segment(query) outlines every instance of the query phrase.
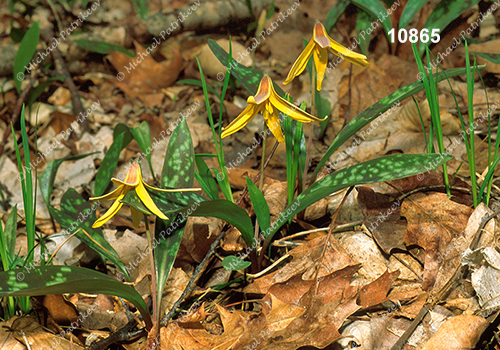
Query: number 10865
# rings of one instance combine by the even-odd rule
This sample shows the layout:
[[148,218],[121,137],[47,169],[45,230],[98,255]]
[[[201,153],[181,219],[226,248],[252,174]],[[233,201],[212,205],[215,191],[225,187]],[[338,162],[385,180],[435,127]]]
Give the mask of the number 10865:
[[[439,29],[433,29],[429,34],[429,29],[425,28],[420,31],[414,28],[407,30],[404,27],[398,30],[397,36],[397,40],[401,43],[405,43],[409,40],[412,43],[416,43],[419,41],[423,43],[428,43],[430,39],[431,43],[438,43],[440,40]],[[391,43],[395,43],[396,37],[395,28],[393,28],[387,33],[389,34]]]

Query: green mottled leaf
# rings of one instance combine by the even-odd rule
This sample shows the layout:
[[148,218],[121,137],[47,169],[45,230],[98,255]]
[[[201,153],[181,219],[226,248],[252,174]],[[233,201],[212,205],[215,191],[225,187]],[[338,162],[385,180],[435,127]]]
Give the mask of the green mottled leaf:
[[332,9],[327,15],[325,20],[323,24],[328,34],[329,33],[330,33],[337,22],[339,18],[340,18],[347,8],[350,2],[349,0],[340,0],[338,1],[337,1]]
[[148,162],[153,178],[155,179],[154,168],[153,170],[151,159],[152,146],[151,145],[151,137],[150,130],[149,126],[145,120],[139,126],[130,130],[132,134],[137,142],[142,152],[141,157],[145,156]]
[[246,243],[251,246],[254,242],[252,221],[245,210],[233,203],[224,199],[217,199],[219,200],[204,201],[185,208],[178,212],[185,217],[190,216],[206,216],[219,218],[236,227],[241,233]]
[[[380,1],[376,0],[351,0],[355,5],[366,12],[374,18],[379,18],[380,14],[387,14],[387,11]],[[392,29],[392,25],[391,20],[389,15],[382,20],[382,25],[386,34]]]
[[[352,137],[360,130],[392,107],[414,94],[424,89],[424,84],[420,80],[414,82],[399,89],[393,93],[383,98],[373,105],[363,111],[354,118],[340,131],[315,169],[313,176],[314,179],[318,173],[331,156],[341,145]],[[466,72],[466,68],[458,68],[452,69],[433,74],[435,79],[438,82],[443,80]],[[480,66],[477,68],[481,69],[486,66]]]
[[226,270],[230,271],[234,271],[243,270],[247,268],[251,265],[251,262],[247,261],[245,261],[233,255],[232,255],[225,257],[223,261],[222,260],[222,265]]
[[270,227],[270,211],[266,200],[263,194],[259,189],[254,183],[254,182],[247,177],[247,186],[252,204],[255,211],[256,216],[260,226],[261,231],[267,231]]
[[163,290],[172,268],[175,261],[185,227],[186,221],[180,219],[178,220],[166,221],[156,217],[155,232],[155,242],[154,253],[157,282],[157,289],[160,300],[163,293]]
[[399,28],[404,28],[416,15],[429,0],[413,0],[411,1],[410,1],[406,4],[400,19],[399,24]]
[[13,263],[15,259],[15,245],[17,230],[17,205],[15,205],[9,215],[5,225],[5,229],[2,229],[2,225],[0,221],[0,258],[4,271],[8,270],[13,267]]
[[432,170],[448,161],[453,157],[439,154],[396,154],[375,159],[342,169],[326,176],[312,185],[303,192],[290,204],[284,209],[278,221],[274,224],[269,233],[265,233],[266,241],[270,241],[281,225],[294,215],[308,207],[319,200],[335,192],[348,187],[362,184],[379,182],[402,178],[419,174]]
[[185,118],[183,118],[174,130],[169,141],[168,148],[165,157],[162,173],[162,186],[169,188],[192,188],[194,181],[194,164],[195,158],[193,145],[191,135]]
[[134,137],[131,132],[131,130],[127,125],[122,123],[118,123],[113,130],[113,137],[114,141],[117,138],[119,134],[124,133],[123,143],[120,149],[124,149],[134,138]]
[[94,196],[97,197],[102,196],[110,182],[112,176],[117,166],[118,162],[119,156],[123,148],[124,140],[125,133],[120,133],[114,140],[101,163],[96,175],[94,189]]
[[78,160],[94,154],[99,153],[100,152],[96,152],[79,155],[75,155],[69,156],[49,162],[47,166],[39,177],[40,186],[40,190],[48,208],[50,205],[50,197],[54,184],[55,179],[59,166],[65,161],[69,161]]
[[[465,0],[461,1],[449,0],[441,0],[436,6],[431,13],[428,18],[425,24],[423,29],[428,29],[430,34],[432,31],[432,29],[439,29],[440,34],[449,24],[460,16],[466,11],[474,6],[479,3],[480,0]],[[426,45],[425,43],[420,43],[419,48],[420,55],[424,53]]]
[[475,54],[478,56],[483,58],[490,62],[498,64],[500,64],[500,54],[488,53],[476,52]]
[[118,45],[105,42],[101,41],[82,39],[72,39],[71,41],[84,48],[89,51],[98,53],[103,54],[109,54],[114,51],[123,53],[132,58],[136,58],[135,57],[134,53]]
[[41,266],[0,272],[0,296],[36,296],[52,294],[78,293],[107,294],[121,297],[129,301],[137,307],[148,327],[152,326],[151,319],[146,304],[139,294],[130,286],[124,284],[105,274],[86,268],[71,266]]
[[23,81],[26,74],[29,74],[28,69],[31,70],[30,66],[30,62],[34,54],[35,54],[39,39],[40,28],[39,25],[39,21],[35,21],[32,25],[29,30],[25,34],[21,42],[18,50],[14,59],[13,70],[15,86],[19,95],[21,91],[21,82]]
[[[121,202],[130,206],[146,215],[154,215],[143,203],[137,194],[135,190],[130,190],[124,197],[121,201]],[[161,212],[161,208],[159,208],[160,210]]]
[[[261,80],[264,75],[263,73],[257,70],[243,66],[233,59],[231,69],[231,73],[242,85],[251,95],[255,95],[258,89]],[[227,67],[228,61],[229,56],[227,52],[222,48],[212,39],[208,39],[208,44],[213,53],[217,57],[224,67]],[[280,97],[284,97],[285,93],[277,84],[273,82],[274,88]]]
[[125,275],[129,280],[129,277],[124,265],[119,258],[117,253],[114,249],[104,237],[101,228],[92,228],[92,224],[96,221],[95,207],[99,204],[95,202],[93,207],[80,196],[74,189],[70,188],[66,192],[61,199],[61,211],[49,206],[49,211],[56,221],[70,234],[74,233],[80,228],[86,231],[90,237],[80,230],[74,235],[80,240],[86,244],[100,255],[103,260],[107,259],[114,263]]

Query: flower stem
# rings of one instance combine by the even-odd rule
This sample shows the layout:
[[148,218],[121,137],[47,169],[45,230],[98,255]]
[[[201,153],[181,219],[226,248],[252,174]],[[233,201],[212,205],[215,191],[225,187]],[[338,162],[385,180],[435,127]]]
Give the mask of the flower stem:
[[145,214],[145,222],[148,244],[150,252],[151,275],[152,279],[151,286],[152,291],[151,293],[153,309],[153,321],[156,326],[155,330],[156,330],[157,334],[153,335],[156,337],[159,333],[159,320],[160,322],[159,315],[157,295],[157,288],[156,273],[154,255],[151,236],[148,218]]
[[[263,189],[264,180],[265,160],[266,147],[267,131],[267,126],[265,122],[264,120],[264,132],[262,142],[262,147],[261,166],[259,182],[259,189],[262,193]],[[256,222],[254,235],[256,243],[258,241],[259,233],[259,224],[257,220]]]
[[[304,172],[302,182],[302,189],[305,189],[306,187],[307,172],[309,167],[310,156],[312,144],[313,132],[314,124],[310,123],[309,137],[307,145],[306,158],[304,168]],[[311,83],[311,115],[315,115],[315,107],[316,85],[316,71],[314,63],[312,66]]]

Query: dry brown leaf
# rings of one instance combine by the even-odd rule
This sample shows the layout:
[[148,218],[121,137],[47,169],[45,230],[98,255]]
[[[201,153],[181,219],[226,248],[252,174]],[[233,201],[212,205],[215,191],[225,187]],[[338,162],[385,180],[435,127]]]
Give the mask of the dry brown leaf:
[[439,254],[444,254],[452,238],[462,233],[466,227],[469,216],[472,214],[473,210],[467,206],[459,204],[448,199],[448,195],[441,193],[432,193],[428,194],[416,193],[405,199],[402,205],[401,213],[408,221],[408,232],[404,239],[404,243],[408,246],[413,245],[417,245],[425,249],[423,290],[429,290],[434,284],[440,263]]
[[466,350],[475,348],[475,346],[481,335],[490,323],[484,318],[477,316],[468,316],[462,315],[449,318],[445,323],[443,323],[436,333],[421,350]]
[[124,79],[120,80],[114,78],[113,82],[129,96],[133,98],[139,97],[141,100],[148,95],[160,93],[162,88],[166,88],[174,83],[182,70],[183,66],[183,61],[178,51],[176,51],[174,57],[168,66],[156,62],[146,50],[138,43],[134,42],[136,47],[137,55],[134,59],[122,53],[116,52],[110,52],[110,62]]

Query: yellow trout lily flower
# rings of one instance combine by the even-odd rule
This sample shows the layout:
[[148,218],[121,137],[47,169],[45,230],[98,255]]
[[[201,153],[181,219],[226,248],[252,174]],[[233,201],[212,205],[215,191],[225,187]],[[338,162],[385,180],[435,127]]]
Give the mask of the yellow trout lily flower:
[[[121,201],[130,190],[135,190],[145,207],[153,214],[164,220],[169,220],[158,208],[150,196],[145,187],[156,191],[169,192],[195,191],[202,190],[197,188],[185,189],[161,189],[150,186],[143,181],[140,167],[138,163],[135,162],[131,164],[124,181],[113,178],[110,180],[119,187],[110,193],[99,197],[90,198],[91,201],[102,200],[116,200],[107,211],[91,226],[94,228],[100,227],[113,216],[116,214],[123,204]],[[138,227],[144,213],[132,207],[131,207],[133,226]]]
[[314,55],[314,64],[316,68],[317,76],[317,82],[316,87],[319,92],[321,89],[328,60],[328,53],[327,49],[337,56],[341,57],[350,62],[364,67],[369,66],[366,56],[352,51],[333,40],[327,33],[321,22],[316,21],[314,26],[313,37],[294,63],[286,79],[283,84],[285,85],[291,82],[294,78],[302,73],[306,66],[311,56]]
[[314,121],[320,121],[325,120],[314,117],[281,97],[275,92],[271,78],[266,74],[261,80],[256,95],[248,97],[247,101],[248,105],[227,127],[223,128],[222,137],[223,138],[236,132],[243,128],[258,113],[262,114],[266,124],[279,142],[285,141],[282,131],[278,114],[278,110],[298,121],[306,123]]

